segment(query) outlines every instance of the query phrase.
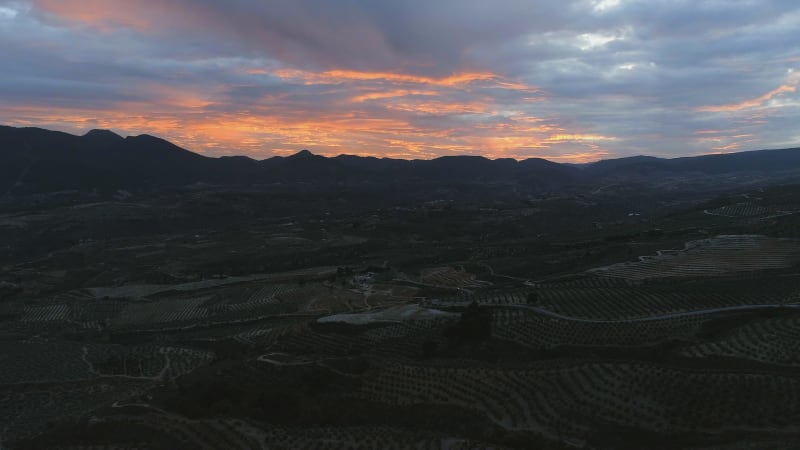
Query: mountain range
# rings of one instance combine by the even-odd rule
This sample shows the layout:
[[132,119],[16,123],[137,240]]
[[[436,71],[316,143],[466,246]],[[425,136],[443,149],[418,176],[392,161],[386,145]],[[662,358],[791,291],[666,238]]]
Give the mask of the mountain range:
[[320,184],[331,183],[488,183],[511,184],[534,190],[550,190],[571,186],[596,186],[611,183],[629,181],[658,183],[674,179],[708,180],[713,178],[800,179],[800,148],[708,155],[670,159],[642,156],[605,160],[588,164],[561,164],[538,158],[521,160],[507,159],[492,160],[478,156],[447,156],[429,160],[409,160],[342,155],[334,157],[324,157],[305,150],[291,156],[257,160],[242,156],[212,158],[196,154],[157,137],[146,135],[123,137],[107,130],[93,130],[82,136],[37,128],[0,127],[0,195],[75,190],[140,190],[200,183],[228,185],[309,182]]

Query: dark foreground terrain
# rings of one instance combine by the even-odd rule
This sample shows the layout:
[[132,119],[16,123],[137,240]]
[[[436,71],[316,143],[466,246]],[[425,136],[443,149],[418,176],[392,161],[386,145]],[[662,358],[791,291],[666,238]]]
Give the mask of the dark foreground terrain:
[[[445,168],[385,169],[403,175],[387,181],[374,166],[343,173],[324,169],[315,183],[295,174],[282,181],[186,179],[179,183],[102,180],[62,175],[58,189],[43,182],[57,166],[26,137],[11,133],[0,153],[20,149],[18,170],[4,179],[8,190],[0,199],[0,448],[22,449],[422,448],[429,449],[519,448],[524,449],[779,449],[800,447],[800,181],[791,168],[772,176],[765,161],[759,170],[701,162],[676,172],[665,160],[636,159],[608,162],[543,181],[517,166],[507,181],[498,167],[489,180],[480,176],[483,160],[438,162]],[[291,168],[300,174],[331,161],[302,153]],[[470,177],[437,180],[435,171],[478,170]],[[116,137],[96,133],[91,138],[118,144]],[[353,159],[346,168],[381,163]]]

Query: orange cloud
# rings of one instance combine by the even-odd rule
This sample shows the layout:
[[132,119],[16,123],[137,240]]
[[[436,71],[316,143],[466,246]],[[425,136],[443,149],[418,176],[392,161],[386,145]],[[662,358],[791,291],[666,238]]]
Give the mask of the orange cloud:
[[599,135],[589,134],[558,134],[550,136],[546,139],[546,142],[570,142],[593,141],[612,141],[617,139],[613,137]]
[[715,150],[715,154],[723,153],[733,151],[739,149],[742,145],[738,143],[732,143],[727,145],[722,146],[714,147],[711,149]]
[[321,79],[332,80],[356,80],[360,81],[369,80],[384,80],[401,83],[427,84],[428,85],[449,87],[467,84],[478,81],[486,81],[498,79],[498,76],[492,73],[481,72],[471,73],[468,72],[455,74],[445,77],[439,78],[393,73],[369,72],[364,72],[341,70],[325,71],[321,75]]
[[[398,117],[360,118],[354,114],[323,113],[311,116],[272,114],[265,111],[253,113],[204,112],[188,113],[182,111],[155,113],[147,111],[145,105],[129,104],[129,110],[62,109],[47,107],[9,107],[2,112],[15,119],[0,118],[12,125],[35,125],[75,132],[84,132],[91,128],[108,128],[123,134],[152,134],[166,138],[187,149],[210,155],[243,154],[258,158],[294,153],[306,147],[317,153],[333,156],[341,153],[407,158],[431,158],[444,155],[469,154],[522,159],[537,156],[558,161],[583,162],[597,159],[609,153],[593,142],[614,140],[610,137],[567,132],[538,118],[528,117],[494,126],[487,124],[477,127],[455,124],[450,127],[425,128]],[[571,143],[583,147],[585,151],[568,151]],[[555,146],[566,151],[562,154],[554,153]]]
[[481,114],[490,112],[490,105],[479,101],[469,102],[443,101],[421,101],[417,102],[411,101],[391,103],[386,105],[386,109],[416,113],[435,115],[468,114]]
[[[280,95],[259,98],[240,109],[226,100],[227,86],[199,89],[190,85],[176,87],[151,83],[135,87],[140,99],[121,101],[95,108],[77,106],[68,108],[26,106],[4,107],[0,112],[0,122],[22,125],[32,124],[80,133],[91,128],[109,128],[124,134],[154,134],[170,140],[188,149],[211,155],[242,154],[258,157],[292,153],[304,148],[326,155],[350,153],[409,158],[430,158],[448,154],[481,154],[486,156],[524,158],[539,155],[541,150],[558,146],[559,150],[572,146],[590,149],[598,157],[605,153],[595,143],[615,138],[565,128],[547,119],[528,115],[522,107],[503,103],[481,89],[488,87],[493,90],[497,85],[529,90],[528,86],[507,83],[496,74],[467,72],[440,78],[382,73],[341,71],[316,73],[282,70],[281,76],[304,80],[343,80],[353,84],[345,89],[333,89],[322,97],[293,94],[291,101]],[[583,156],[553,156],[554,159],[575,160]],[[354,95],[341,97],[350,90]],[[479,87],[472,83],[488,83]]]
[[696,109],[697,111],[704,112],[735,112],[758,107],[777,96],[786,93],[791,93],[796,92],[797,88],[796,85],[790,84],[785,84],[759,97],[738,103],[714,106],[704,106]]
[[[63,108],[26,106],[0,109],[0,122],[23,124],[28,123],[80,133],[90,128],[109,128],[124,134],[152,134],[161,136],[189,149],[210,155],[243,154],[259,157],[293,153],[305,147],[322,154],[352,153],[411,158],[428,158],[449,154],[483,154],[495,157],[530,157],[541,149],[575,147],[585,150],[604,138],[559,126],[550,119],[530,116],[526,109],[530,103],[546,99],[540,89],[499,73],[483,70],[458,70],[448,75],[438,76],[377,70],[348,70],[344,68],[320,71],[300,70],[304,62],[300,57],[300,63],[277,69],[270,65],[246,68],[238,63],[226,69],[237,72],[237,84],[244,74],[252,76],[246,81],[254,94],[239,106],[232,86],[203,87],[184,85],[177,87],[146,83],[131,86],[126,95],[127,100],[95,108],[85,107]],[[200,12],[178,10],[174,3],[151,0],[85,0],[33,0],[38,8],[55,17],[104,30],[120,26],[157,32],[179,15],[183,19],[174,26],[212,27],[217,18],[204,15]],[[281,78],[290,89],[277,91],[259,90],[264,76]],[[287,61],[280,58],[279,45],[275,43],[276,61]],[[322,67],[342,67],[325,60]],[[320,89],[304,89],[301,85],[317,85]]]
[[[508,80],[497,74],[489,72],[466,72],[456,73],[443,77],[432,77],[390,72],[375,72],[344,70],[333,70],[321,72],[312,72],[294,69],[279,69],[271,72],[283,80],[298,80],[308,85],[317,84],[337,84],[355,81],[384,81],[399,84],[410,84],[427,85],[433,87],[464,87],[473,83],[484,82],[491,86],[512,90],[526,91],[530,93],[539,92],[539,89],[516,81]],[[256,69],[258,74],[262,69]]]
[[743,144],[755,141],[754,134],[744,132],[740,129],[715,130],[698,130],[693,133],[698,136],[694,140],[704,146],[710,146],[713,154],[725,153],[741,149]]
[[[158,99],[158,105],[162,107],[167,106],[171,108],[192,110],[205,108],[214,104],[212,98],[214,94],[211,89],[206,89],[206,92],[201,93],[191,89],[169,87],[152,83],[143,84],[142,90],[147,92],[148,96]],[[147,102],[151,107],[155,106],[152,102]]]
[[169,10],[167,2],[150,2],[146,5],[149,12],[149,18],[141,14],[141,5],[137,5],[133,2],[127,2],[103,0],[82,0],[77,4],[71,1],[55,0],[34,0],[36,7],[52,15],[60,18],[94,27],[103,31],[113,31],[116,27],[120,26],[144,30],[151,30],[153,25],[150,17],[161,15]]
[[593,162],[603,158],[608,157],[612,155],[607,151],[601,150],[591,150],[593,151],[583,152],[568,153],[560,155],[545,155],[539,156],[545,159],[556,162],[577,164]]
[[[614,139],[559,125],[552,119],[529,115],[527,102],[545,99],[538,88],[493,72],[466,70],[439,77],[405,73],[377,71],[333,70],[316,72],[287,68],[244,68],[238,65],[229,69],[237,72],[239,83],[243,72],[254,77],[246,87],[255,93],[239,105],[240,93],[231,85],[201,86],[170,81],[133,84],[127,90],[125,99],[95,107],[12,106],[0,108],[0,123],[41,126],[79,133],[92,128],[108,128],[123,134],[152,134],[160,136],[190,150],[210,155],[240,154],[261,157],[293,153],[305,148],[327,156],[345,153],[410,158],[431,158],[444,155],[479,154],[494,157],[528,158],[550,152],[554,159],[575,160],[594,154],[596,158],[605,154],[596,143]],[[93,15],[89,8],[71,11],[54,0],[41,0],[55,11],[88,23],[114,22],[117,16],[99,1],[90,1],[102,14]],[[275,91],[261,88],[258,77],[278,76],[291,88]],[[297,84],[322,86],[317,89],[305,89]]]
[[351,97],[350,101],[357,103],[373,100],[380,100],[400,97],[413,96],[435,96],[439,95],[438,92],[430,90],[392,90],[390,91],[376,91]]

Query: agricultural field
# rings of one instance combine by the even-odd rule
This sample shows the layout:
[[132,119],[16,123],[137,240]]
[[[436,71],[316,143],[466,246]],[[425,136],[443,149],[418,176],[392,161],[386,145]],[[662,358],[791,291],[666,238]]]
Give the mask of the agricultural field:
[[732,218],[762,218],[777,214],[779,214],[779,211],[769,208],[750,203],[738,203],[736,204],[723,206],[705,211],[706,214]]
[[[756,190],[717,198],[686,193],[622,191],[623,186],[574,194],[522,196],[462,187],[396,193],[394,204],[362,187],[343,186],[323,193],[308,185],[297,193],[278,185],[239,191],[204,185],[162,194],[141,194],[122,202],[70,194],[0,214],[0,265],[0,447],[14,449],[186,448],[433,449],[716,449],[793,448],[800,438],[800,253],[799,190]],[[631,203],[620,204],[618,193],[631,196]]]
[[642,280],[672,277],[709,277],[736,273],[789,268],[800,260],[800,240],[792,239],[778,239],[755,235],[721,235],[712,238],[688,242],[683,250],[663,250],[652,256],[641,256],[637,262],[628,262],[597,268],[589,271],[599,276],[622,278],[628,280]]
[[[502,429],[519,431],[546,430],[572,442],[584,444],[598,431],[591,417],[602,418],[612,425],[631,426],[656,433],[673,431],[717,433],[746,426],[773,432],[797,431],[797,425],[787,419],[796,413],[793,406],[800,394],[800,381],[792,377],[779,377],[756,373],[717,373],[713,371],[683,369],[654,364],[607,362],[582,363],[565,362],[545,368],[536,363],[527,368],[434,367],[394,365],[379,369],[366,381],[355,395],[359,398],[400,406],[422,404],[454,405],[477,411]],[[731,397],[730,393],[747,389],[747,395]]]
[[704,343],[688,347],[682,350],[682,354],[689,357],[705,358],[714,357],[722,357],[746,359],[773,365],[800,366],[800,354],[797,350],[797,342],[800,337],[800,314],[785,314],[780,317],[751,322],[731,330],[726,335]]

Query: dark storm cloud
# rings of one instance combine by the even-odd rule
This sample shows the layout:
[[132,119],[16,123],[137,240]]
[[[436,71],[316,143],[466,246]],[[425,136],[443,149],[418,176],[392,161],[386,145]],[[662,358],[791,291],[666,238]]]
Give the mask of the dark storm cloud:
[[324,153],[351,152],[425,157],[457,153],[550,157],[577,160],[638,153],[677,155],[797,144],[799,139],[791,124],[799,119],[800,5],[793,1],[572,0],[555,2],[451,0],[429,1],[307,0],[233,1],[190,0],[0,0],[0,44],[6,50],[0,80],[0,121],[7,123],[46,124],[73,131],[100,123],[124,132],[157,132],[195,149],[213,153],[242,151],[260,155],[297,150],[302,145]]
[[64,20],[77,20],[100,29],[127,27],[149,34],[180,35],[177,40],[186,42],[185,33],[200,33],[191,38],[237,43],[252,52],[265,54],[298,67],[319,69],[344,67],[366,70],[410,69],[437,72],[458,70],[465,62],[464,57],[472,49],[496,44],[529,33],[531,29],[553,29],[567,20],[579,2],[542,2],[538,5],[526,0],[491,2],[475,0],[458,0],[382,2],[367,0],[307,0],[303,1],[285,0],[258,1],[234,0],[223,2],[208,0],[65,1],[59,0],[34,0],[36,14],[43,19],[57,23]]

